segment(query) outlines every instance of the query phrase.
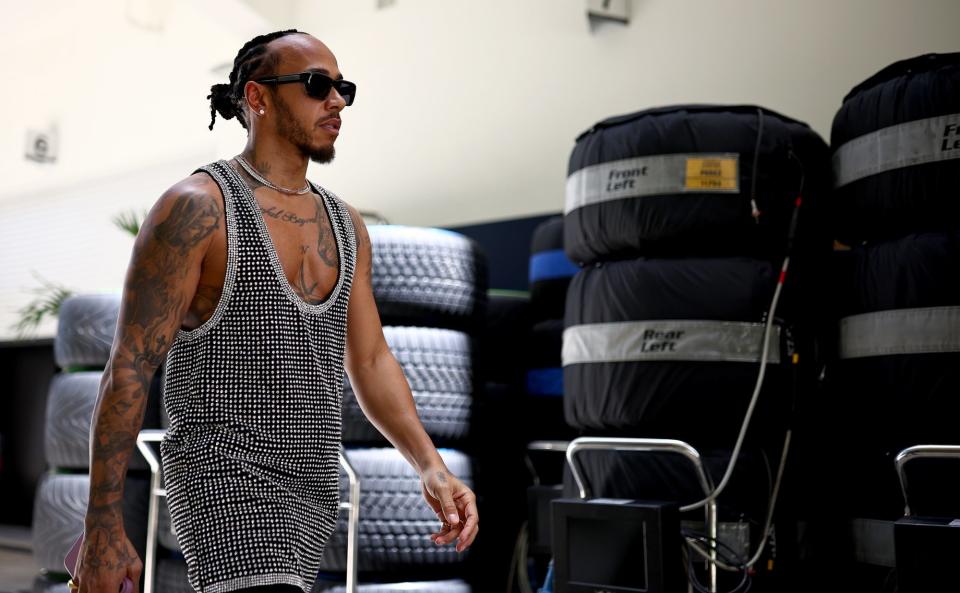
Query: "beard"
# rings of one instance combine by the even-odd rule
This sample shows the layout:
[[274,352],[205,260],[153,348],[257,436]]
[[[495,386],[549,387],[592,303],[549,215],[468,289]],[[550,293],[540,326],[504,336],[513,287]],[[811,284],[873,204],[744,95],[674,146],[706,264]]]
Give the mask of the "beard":
[[332,142],[327,146],[318,146],[311,144],[311,138],[309,133],[294,117],[288,106],[279,95],[275,95],[277,110],[277,129],[278,135],[292,143],[301,153],[312,161],[321,164],[329,163],[335,158],[335,149]]

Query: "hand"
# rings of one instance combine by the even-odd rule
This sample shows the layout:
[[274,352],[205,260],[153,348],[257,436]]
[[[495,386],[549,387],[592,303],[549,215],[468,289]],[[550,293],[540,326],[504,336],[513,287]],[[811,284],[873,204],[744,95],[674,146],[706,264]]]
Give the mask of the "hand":
[[124,577],[129,578],[133,584],[133,593],[139,593],[139,586],[143,565],[133,545],[123,531],[110,531],[103,529],[96,529],[86,535],[79,556],[79,566],[73,581],[80,587],[70,593],[119,593]]
[[430,536],[436,545],[450,544],[460,536],[455,551],[460,552],[465,550],[473,543],[479,528],[475,494],[466,485],[444,468],[425,471],[421,477],[421,485],[424,497],[442,523],[441,529]]

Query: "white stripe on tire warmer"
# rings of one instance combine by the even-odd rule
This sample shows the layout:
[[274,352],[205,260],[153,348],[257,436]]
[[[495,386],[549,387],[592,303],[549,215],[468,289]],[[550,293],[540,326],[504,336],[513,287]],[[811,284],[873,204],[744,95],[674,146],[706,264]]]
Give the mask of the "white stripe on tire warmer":
[[960,158],[960,113],[912,121],[884,128],[848,141],[837,149],[833,156],[834,186],[838,188],[863,178],[883,172],[914,165]]
[[567,179],[564,215],[584,206],[608,201],[656,195],[691,193],[739,193],[739,155],[735,153],[694,153],[645,156],[601,163],[575,171]]
[[935,353],[960,353],[960,306],[888,310],[851,316],[840,320],[840,359],[847,359],[891,355]]
[[[563,335],[562,358],[564,366],[586,363],[627,362],[683,361],[760,362],[765,325],[761,323],[697,320],[659,320],[655,321],[634,321],[577,325],[567,328]],[[768,350],[768,363],[776,364],[780,363],[780,328],[774,324]]]

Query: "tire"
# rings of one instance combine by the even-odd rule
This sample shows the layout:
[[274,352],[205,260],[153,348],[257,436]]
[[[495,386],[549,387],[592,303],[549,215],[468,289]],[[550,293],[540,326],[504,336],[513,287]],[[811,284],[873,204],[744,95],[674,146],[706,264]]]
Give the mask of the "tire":
[[[850,468],[837,468],[838,489],[848,513],[855,516],[895,520],[902,512],[902,498],[896,474],[891,469],[892,460],[902,448],[918,444],[960,444],[954,420],[960,413],[960,351],[931,353],[902,353],[846,358],[833,361],[826,374],[832,412],[822,428],[859,462]],[[949,233],[924,233],[909,235],[901,239],[862,246],[837,255],[834,277],[840,318],[866,313],[960,306],[960,282],[955,271],[960,268],[960,231]],[[911,506],[915,513],[936,516],[960,512],[956,502],[960,484],[942,465],[933,467],[928,475],[907,475],[912,487]],[[922,461],[908,464],[908,471],[922,468]],[[921,489],[922,482],[936,485]],[[853,435],[848,428],[853,425],[858,427]]]
[[[828,145],[805,124],[757,106],[718,106],[700,105],[650,109],[601,121],[578,137],[569,161],[564,227],[564,247],[571,261],[585,263],[642,256],[748,256],[772,259],[784,255],[794,206],[802,185],[803,197],[797,248],[802,251],[829,249],[830,239],[821,224],[819,210],[831,182]],[[755,219],[750,198],[754,195],[760,214]],[[753,170],[756,155],[757,171]]]
[[[732,447],[759,372],[759,363],[751,358],[738,361],[726,358],[611,358],[612,352],[599,351],[592,353],[603,360],[571,363],[566,354],[571,333],[581,328],[602,328],[608,325],[643,322],[669,329],[685,320],[760,323],[770,302],[776,282],[773,267],[767,262],[743,258],[721,259],[658,260],[644,259],[611,263],[582,269],[572,281],[567,306],[564,340],[564,401],[567,424],[596,435],[676,438],[686,440],[699,447]],[[788,399],[781,365],[769,364],[753,426],[775,429],[776,412]],[[680,337],[668,348],[683,347]],[[772,350],[781,344],[774,340]],[[760,339],[754,345],[759,351]]]
[[66,554],[80,533],[84,531],[84,519],[86,514],[89,491],[89,475],[72,475],[46,474],[41,479],[36,493],[32,526],[34,562],[38,567],[52,572],[65,573],[63,561]]
[[161,497],[158,512],[158,542],[165,548],[172,551],[180,552],[181,548],[170,517],[169,508],[167,504],[166,497]]
[[493,292],[488,298],[488,305],[483,329],[479,336],[478,345],[478,362],[476,375],[484,382],[492,382],[519,387],[524,381],[528,334],[532,323],[532,311],[530,297],[523,293],[498,294]]
[[372,244],[373,256],[373,290],[383,324],[423,326],[470,330],[476,329],[482,319],[485,303],[487,284],[486,262],[475,242],[460,234],[439,229],[386,225],[372,225],[368,228]]
[[[525,357],[527,369],[562,370],[562,362],[561,355],[564,324],[564,319],[554,319],[539,322],[533,326],[531,330],[529,346]],[[536,386],[531,387],[528,380],[528,392],[532,395],[553,395],[562,396],[562,382],[560,391],[549,389],[541,389]]]
[[80,295],[71,297],[64,301],[60,308],[57,334],[54,346],[54,354],[57,365],[66,370],[96,368],[104,368],[107,364],[116,329],[120,306],[120,294],[102,294],[100,295]]
[[[91,423],[103,372],[95,371],[88,372],[62,373],[55,375],[50,385],[46,414],[44,440],[46,460],[53,467],[69,469],[87,469],[89,464]],[[139,454],[134,452],[130,459],[132,464]]]
[[[90,481],[88,474],[63,474],[49,473],[42,476],[35,496],[32,527],[34,561],[38,567],[51,572],[63,574],[65,570],[63,563],[65,555],[78,536],[84,531],[84,521],[87,509]],[[145,553],[146,525],[149,480],[127,476],[124,486],[123,512],[125,532],[143,559]]]
[[[435,546],[428,536],[440,526],[437,517],[423,499],[418,476],[396,449],[348,449],[346,454],[361,480],[361,492],[358,549],[358,569],[365,572],[402,571],[414,566],[451,565],[460,562],[465,555],[458,554],[452,546]],[[328,541],[320,566],[321,571],[346,571],[347,529],[348,512],[341,512],[337,529]],[[470,459],[464,454],[450,449],[440,449],[440,454],[450,471],[472,488],[472,475]],[[345,475],[341,473],[341,501],[349,501],[348,484]]]
[[523,418],[537,419],[533,422],[523,422],[524,434],[528,436],[528,440],[561,440],[573,438],[573,431],[566,423],[564,416],[564,390],[561,354],[564,323],[561,319],[542,321],[533,326],[525,358],[527,366]]
[[[465,333],[449,330],[413,327],[383,327],[384,335],[391,350],[401,366],[412,390],[419,417],[429,435],[439,441],[452,442],[464,439],[469,431],[473,399],[472,353],[470,339]],[[343,442],[348,443],[386,443],[385,439],[367,419],[361,409],[348,379],[346,379],[343,403]]]
[[157,593],[194,593],[194,590],[189,583],[187,575],[187,568],[184,559],[161,559],[157,561],[155,577],[155,587],[154,591]]
[[[88,470],[90,450],[89,445],[92,421],[103,373],[99,371],[80,371],[72,373],[58,373],[51,382],[46,410],[44,441],[47,462],[54,468]],[[159,424],[160,391],[153,386],[148,396],[142,428],[156,428]],[[128,470],[148,470],[149,466],[138,450],[134,448],[129,459]]]
[[567,288],[578,267],[569,259],[564,251],[563,236],[563,216],[558,216],[549,219],[537,226],[533,233],[531,241],[531,256],[529,278],[531,308],[536,321],[563,318]]
[[[843,147],[852,141],[867,142],[870,134],[895,126],[909,126],[910,122],[960,113],[960,53],[924,55],[894,63],[853,88],[845,98],[833,121],[831,137],[835,172],[839,186],[834,191],[836,237],[851,246],[866,241],[894,239],[908,233],[956,229],[960,213],[960,204],[956,199],[955,181],[960,173],[960,159],[955,158],[892,168],[846,182],[841,162],[849,158]],[[954,142],[960,140],[960,131],[954,126],[953,133],[945,129],[947,122],[939,126],[931,126],[922,134],[924,145],[914,145],[902,138],[893,151],[901,150],[916,163],[926,154],[939,157],[946,156]],[[960,123],[960,116],[951,120],[955,126]]]
[[833,259],[833,283],[835,299],[841,317],[856,314],[897,309],[960,305],[960,279],[956,272],[960,267],[960,229],[947,233],[912,233],[900,239],[857,246],[846,252],[837,252]]

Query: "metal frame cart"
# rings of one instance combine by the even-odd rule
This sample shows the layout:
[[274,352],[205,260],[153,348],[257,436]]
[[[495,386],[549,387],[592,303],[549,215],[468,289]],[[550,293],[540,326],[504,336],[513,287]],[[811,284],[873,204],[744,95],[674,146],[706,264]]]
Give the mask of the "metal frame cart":
[[[583,477],[576,455],[584,451],[622,451],[678,454],[687,459],[694,468],[705,496],[709,496],[713,492],[714,486],[704,467],[700,453],[694,447],[683,441],[666,439],[579,437],[568,443],[556,441],[534,441],[527,446],[530,451],[564,451],[566,460],[579,491],[579,497],[584,500],[593,497],[589,487]],[[717,502],[710,498],[704,505],[705,513],[705,525],[708,537],[708,574],[709,580],[708,587],[711,592],[717,592],[717,551],[716,546],[718,525],[717,520]],[[681,512],[693,510],[702,505],[694,504],[679,507]]]

